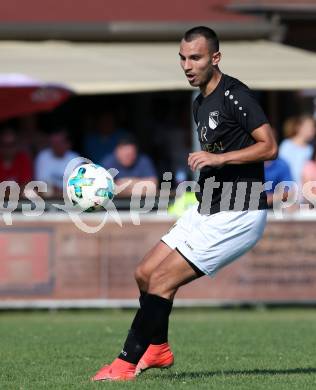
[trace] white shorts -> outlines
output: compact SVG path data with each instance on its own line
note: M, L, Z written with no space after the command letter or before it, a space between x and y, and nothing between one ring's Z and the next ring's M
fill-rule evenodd
M205 274L209 276L214 276L217 271L235 260L252 248L261 237L266 224L267 210L235 211L225 211L209 215L201 215L197 210L198 205L194 205L183 214L176 223L161 240L173 249L177 249L183 257Z

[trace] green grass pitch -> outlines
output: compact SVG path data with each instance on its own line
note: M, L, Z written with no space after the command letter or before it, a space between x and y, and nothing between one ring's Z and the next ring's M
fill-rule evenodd
M160 389L279 389L316 389L316 309L274 309L268 310L212 309L196 310L174 310L171 318L170 329L170 339L176 360L173 368L166 370L148 370L134 382L116 383L105 382L91 383L89 379L103 364L112 360L119 352L133 315L133 311L106 310L102 311L19 312L13 313L8 312L0 313L0 389L6 390L11 389L25 390L42 389Z

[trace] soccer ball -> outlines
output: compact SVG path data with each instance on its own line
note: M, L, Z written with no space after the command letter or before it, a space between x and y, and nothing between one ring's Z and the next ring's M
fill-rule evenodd
M67 194L73 205L78 205L83 211L93 211L98 210L105 206L108 202L108 201L113 199L115 188L113 179L109 172L99 165L93 164L83 164L76 168L69 177L67 183Z

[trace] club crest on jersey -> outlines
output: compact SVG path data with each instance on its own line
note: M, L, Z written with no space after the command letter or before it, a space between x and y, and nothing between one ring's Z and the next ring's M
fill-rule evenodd
M213 111L209 113L209 127L214 130L218 125L219 123L219 111Z

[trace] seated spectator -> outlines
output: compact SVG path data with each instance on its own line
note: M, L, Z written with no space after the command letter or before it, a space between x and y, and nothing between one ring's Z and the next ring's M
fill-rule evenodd
M32 163L31 159L27 153L19 149L17 141L17 134L14 128L8 127L4 127L0 134L0 181L14 181L19 184L22 190L27 183L32 180Z
M61 196L63 192L63 181L65 169L67 165L73 158L78 157L78 154L70 149L71 145L67 131L63 128L59 128L50 134L49 141L50 147L47 148L41 151L38 155L35 162L35 176L36 180L42 181L47 183L48 189L47 196Z
M84 150L84 157L91 159L95 163L101 163L102 158L107 154L111 154L114 150L119 140L126 132L122 129L117 129L115 125L114 115L110 112L104 112L99 118L97 122L97 127L96 132L87 134L85 137L83 146Z
M152 162L149 157L143 154L139 153L137 144L135 138L131 135L125 135L118 143L113 153L103 159L102 164L106 169L114 168L119 171L115 178L116 185L120 186L129 183L127 187L118 195L123 196L129 196L133 193L135 194L135 189L133 190L134 185L140 182L149 181L154 184L155 190L150 193L150 194L155 196L157 184L157 177L155 169ZM140 190L143 194L144 189Z
M313 148L311 144L315 137L315 126L314 119L310 116L302 116L297 118L291 118L290 120L286 125L292 129L289 135L288 133L289 138L284 140L280 145L279 152L279 157L286 161L290 168L293 179L301 189L301 181L304 164L312 158Z
M309 182L316 182L316 148L314 148L313 155L311 160L305 163L302 174L302 183L303 185ZM314 186L311 190L311 191L315 198L313 203L315 204L316 202L316 189ZM309 201L310 203L311 199L306 199L308 203Z

